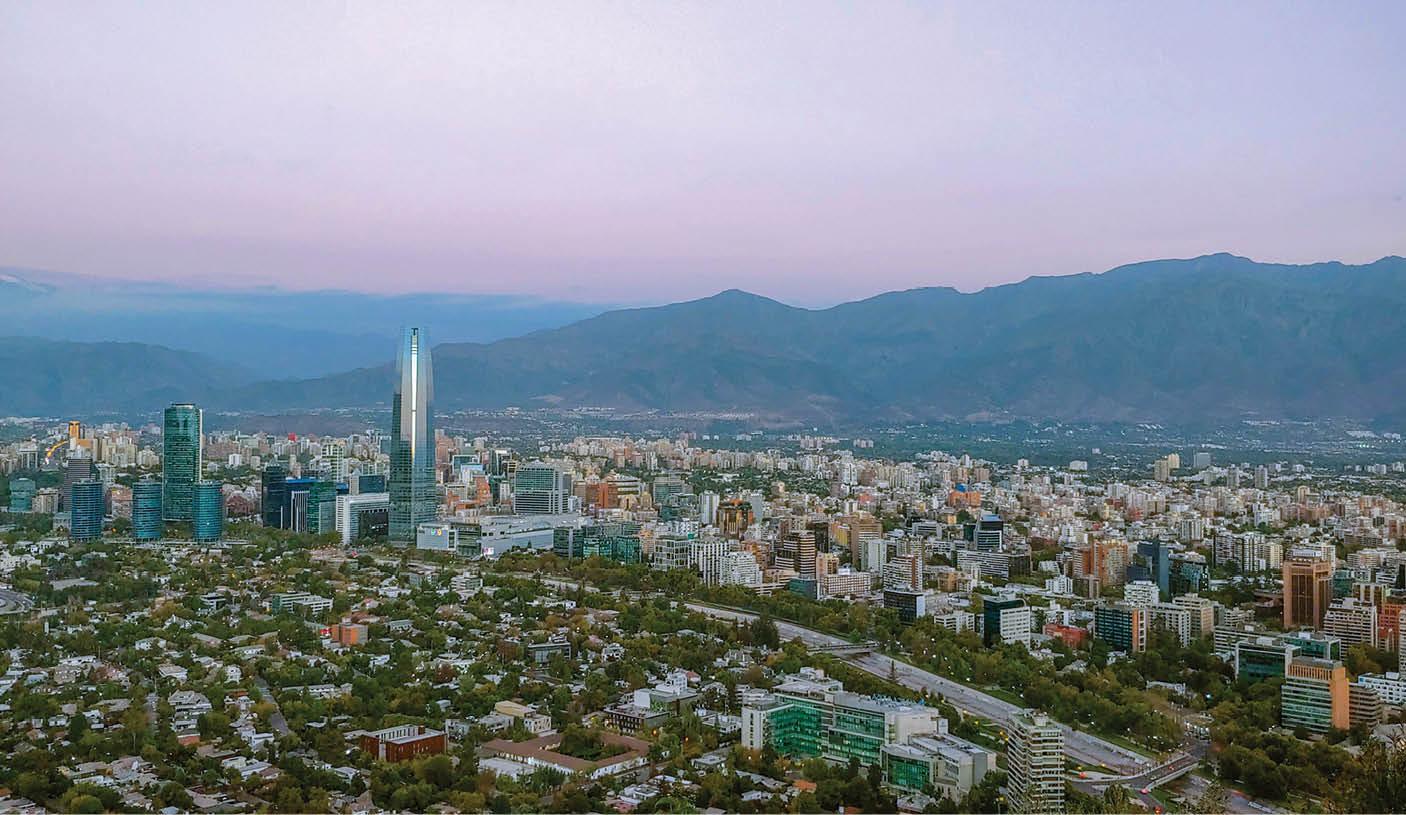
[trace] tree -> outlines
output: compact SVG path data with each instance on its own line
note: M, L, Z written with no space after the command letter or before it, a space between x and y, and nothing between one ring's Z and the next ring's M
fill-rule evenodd
M1220 783L1212 781L1207 788L1197 800L1193 808L1194 812L1211 813L1227 811L1228 796L1225 788Z
M1334 788L1336 794L1331 803L1339 812L1406 812L1406 749L1390 747L1374 741L1363 748L1358 761L1348 764Z
M417 778L440 789L447 789L453 786L455 779L455 773L453 764L449 756L440 754L428 758L418 764L414 770Z

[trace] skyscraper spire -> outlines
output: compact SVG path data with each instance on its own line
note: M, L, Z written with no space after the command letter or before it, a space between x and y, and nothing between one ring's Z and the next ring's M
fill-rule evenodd
M437 513L438 499L435 482L435 453L432 408L433 391L431 353L420 328L409 328L404 331L397 361L397 380L393 396L390 447L390 468L389 491L390 497L389 538L392 542L413 543L419 523L433 520Z

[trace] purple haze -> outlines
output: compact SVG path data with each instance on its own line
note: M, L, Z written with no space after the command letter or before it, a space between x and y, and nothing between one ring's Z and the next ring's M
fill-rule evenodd
M1375 3L652 3L45 3L9 3L0 17L0 264L109 276L392 291L512 292L611 302L675 300L736 286L800 303L821 303L925 284L971 289L1034 275L1097 271L1129 261L1229 251L1267 261L1366 260L1406 251L1406 3Z

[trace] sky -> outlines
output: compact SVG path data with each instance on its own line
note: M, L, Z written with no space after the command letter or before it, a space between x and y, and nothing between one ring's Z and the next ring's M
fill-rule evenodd
M1128 262L1226 251L1272 262L1368 261L1406 249L1406 3L813 2L129 2L8 2L0 14L0 265L111 277L310 289L524 294L590 302L666 302L738 287L798 304L823 305L894 289L946 284L968 291L1038 275L1101 271Z

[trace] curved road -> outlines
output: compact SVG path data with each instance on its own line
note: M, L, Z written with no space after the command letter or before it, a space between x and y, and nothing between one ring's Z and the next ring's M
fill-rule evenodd
M34 605L32 600L25 595L10 589L0 588L0 615L25 613L33 609Z

